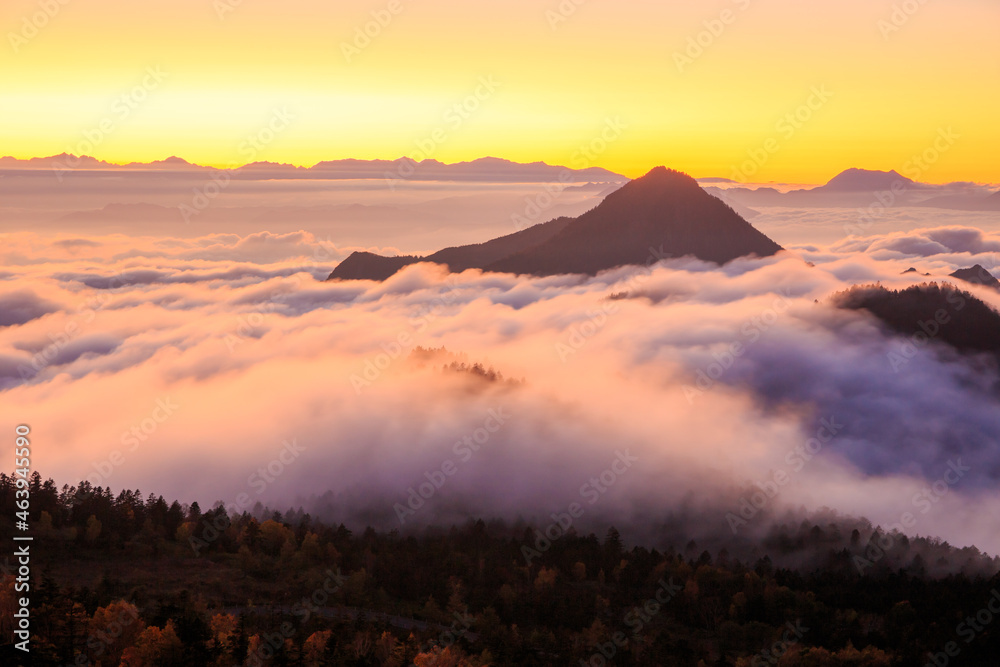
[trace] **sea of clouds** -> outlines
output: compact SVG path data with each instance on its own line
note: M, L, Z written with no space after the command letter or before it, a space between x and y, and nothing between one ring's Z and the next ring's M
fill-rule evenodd
M188 502L296 506L386 528L406 528L479 516L544 523L576 503L584 510L579 522L636 528L681 509L711 517L711 530L728 531L744 500L761 488L779 490L767 497L766 511L830 508L889 526L909 512L917 521L908 531L1000 553L1000 393L994 361L966 359L883 331L871 317L835 308L830 296L857 283L903 287L932 278L902 272L911 266L938 277L974 263L1000 270L1000 234L956 223L793 246L775 258L738 260L722 268L687 258L597 275L532 278L469 271L454 276L431 264L412 265L386 282L322 282L349 249L307 232L222 234L194 237L4 233L0 282L0 424L31 426L35 469L62 484L86 480L114 489L135 488ZM443 368L453 363L483 364L504 374L503 382ZM965 284L975 295L1000 309L1000 292ZM754 517L737 529L753 530Z

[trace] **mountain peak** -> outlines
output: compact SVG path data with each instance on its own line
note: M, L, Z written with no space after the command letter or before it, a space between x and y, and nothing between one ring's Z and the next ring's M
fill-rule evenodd
M653 168L643 176L633 180L637 181L641 181L648 178L660 178L664 177L683 178L695 182L695 179L684 172L667 167L663 165L660 165Z
M692 256L702 260L723 264L743 256L770 256L782 248L749 224L727 205L701 188L690 175L664 167L658 167L610 194L597 207L575 219L557 219L487 243L444 250L425 258L386 258L359 255L331 273L331 279L383 279L406 264L421 261L445 263L453 270L478 268L490 271L533 275L590 274L626 265L648 265L669 257Z
M659 188L685 188L691 190L696 189L700 190L702 188L695 179L686 173L662 166L657 166L652 169L643 176L633 180L629 184L633 184Z
M622 265L646 265L667 257L691 256L721 265L743 256L771 256L782 248L756 229L727 205L701 188L693 177L682 172L660 166L608 195L600 205L569 223L566 228L547 242L516 254L487 268L498 271L542 275L569 273L591 274Z
M908 188L919 185L914 181L905 177L894 170L884 171L851 168L841 172L821 188L828 191L853 192L872 192L902 187Z
M985 268L981 264L977 264L969 268L960 269L949 275L952 277L970 283L991 287L995 289L1000 289L1000 281Z

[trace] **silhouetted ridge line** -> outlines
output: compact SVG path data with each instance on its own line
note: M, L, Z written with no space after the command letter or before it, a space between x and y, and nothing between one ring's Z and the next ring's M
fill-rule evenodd
M966 282L985 286L1000 290L1000 281L981 265L977 264L969 268L960 269L949 275L952 277Z
M694 179L678 171L657 167L641 178L634 180L607 196L599 206L577 218L561 218L482 244L449 248L423 258L384 258L368 253L355 253L334 270L329 279L358 279L385 280L388 269L422 261L446 264L453 272L476 268L492 271L544 276L571 273L593 275L601 271L625 265L643 265L664 257L692 256L707 261L723 264L743 256L769 256L781 251L781 247L751 225L726 204L702 189Z
M925 339L945 343L962 352L985 352L1000 353L1000 314L978 298L950 284L926 283L898 291L890 290L880 285L857 286L835 295L834 300L839 307L854 310L866 310L892 330L905 336L918 336L921 342Z

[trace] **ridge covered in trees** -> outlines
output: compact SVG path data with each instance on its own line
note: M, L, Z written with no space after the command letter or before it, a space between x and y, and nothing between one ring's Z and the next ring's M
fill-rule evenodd
M850 541L875 561L860 572L850 551L829 548L836 525L785 524L766 541L766 549L825 552L825 566L806 571L776 568L768 556L751 563L703 550L678 534L679 548L627 547L614 527L601 537L570 532L538 551L538 534L526 526L479 520L409 536L328 525L297 509L282 513L260 506L232 517L220 503L209 510L127 490L117 493L85 483L60 488L35 473L30 484L34 543L31 591L34 665L404 665L439 666L546 665L921 665L953 648L961 653L957 664L992 664L1000 644L1000 628L983 621L1000 586L996 560L938 543L936 553L968 564L947 577L930 577L919 553L906 568L892 568L870 549L887 538L880 530L852 531ZM15 600L13 565L0 562L0 644L12 644L11 610ZM11 535L15 499L13 479L0 473L0 528ZM910 539L895 535L893 550L910 548ZM3 664L16 664L17 655L7 651Z
M977 297L948 283L930 282L900 290L890 290L878 284L855 286L834 296L834 302L842 308L853 310L867 310L894 332L912 338L915 345L923 345L931 341L943 342L960 351L969 353L988 352L1000 356L1000 314Z

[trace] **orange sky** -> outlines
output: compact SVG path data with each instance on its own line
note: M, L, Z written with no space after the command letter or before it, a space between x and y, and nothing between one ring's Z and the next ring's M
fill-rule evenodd
M701 176L741 174L753 180L821 182L848 166L902 170L926 150L931 158L920 170L922 180L1000 182L997 79L1000 72L1000 5L995 0L802 2L798 0L718 0L682 3L623 0L509 0L488 2L463 0L284 0L87 0L4 0L0 13L5 45L0 50L0 154L22 158L81 151L112 162L148 161L176 154L198 163L220 165L257 159L309 165L324 159L430 157L451 162L491 155L516 160L605 167L634 177L661 163ZM940 130L959 135L945 151L931 151ZM379 18L384 25L370 24L370 44L356 38L358 31ZM276 114L293 120L275 123Z

